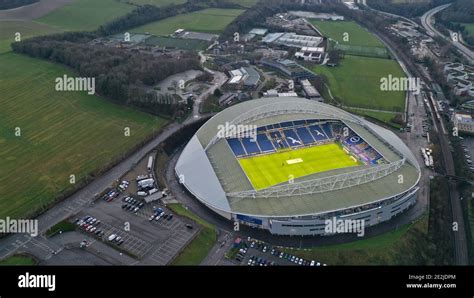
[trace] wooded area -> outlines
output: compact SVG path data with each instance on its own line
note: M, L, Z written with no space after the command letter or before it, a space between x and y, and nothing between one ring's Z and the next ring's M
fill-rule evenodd
M16 52L66 65L74 69L81 77L96 77L96 92L100 95L123 104L138 106L144 108L151 113L175 117L180 109L185 109L186 105L182 107L177 101L158 97L149 88L171 75L191 69L201 69L198 55L193 52L184 53L177 59L166 56L157 57L149 54L123 50L99 45L91 46L86 43L96 36L91 33L81 33L75 32L35 38L13 44L12 49Z

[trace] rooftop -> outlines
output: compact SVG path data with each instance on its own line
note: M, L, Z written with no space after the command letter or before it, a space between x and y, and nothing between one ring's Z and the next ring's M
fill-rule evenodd
M420 176L420 169L415 157L402 141L392 132L332 106L296 97L286 98L273 97L254 100L233 106L216 115L200 128L189 145L184 149L176 168L177 174L181 173L185 175L188 189L196 195L198 199L217 209L230 212L259 216L299 216L320 213L364 205L398 195L411 189L417 184ZM253 189L247 177L224 139L219 139L210 144L217 132L218 126L226 122L262 126L286 121L304 119L336 119L344 122L389 161L398 161L405 156L406 162L398 170L380 179L348 188L294 197L278 197L253 199L228 197L228 193ZM345 168L310 175L296 179L295 183L354 171L354 168ZM399 175L404 175L403 183L398 183ZM194 162L196 158L205 158L205 161ZM264 112L266 116L254 117ZM368 166L360 166L355 169L363 169ZM195 151L205 152L199 154Z

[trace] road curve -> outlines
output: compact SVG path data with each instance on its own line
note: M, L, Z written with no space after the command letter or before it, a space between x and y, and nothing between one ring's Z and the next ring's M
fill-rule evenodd
M474 52L468 48L458 41L454 41L450 38L443 35L433 26L432 21L432 17L437 13L445 9L452 4L446 4L434 8L426 12L421 18L421 22L423 26L426 30L430 36L435 37L433 36L438 36L449 42L459 50L464 56L474 62Z
M394 14L379 10L373 8L366 3L366 0L363 0L362 4L368 8L370 10L375 11L381 14L383 14L390 17L403 19L404 21L408 22L416 27L420 26L417 23L410 19L406 17Z

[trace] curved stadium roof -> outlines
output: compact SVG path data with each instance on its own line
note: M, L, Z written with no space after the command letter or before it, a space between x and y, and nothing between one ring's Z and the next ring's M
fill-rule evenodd
M176 165L176 174L181 176L185 186L199 200L213 208L226 212L266 217L282 217L311 215L361 206L393 197L413 189L418 183L420 176L420 169L415 157L408 147L392 132L354 115L332 106L314 101L296 97L278 97L252 100L230 107L214 116L200 128L183 151ZM341 120L384 156L391 163L401 164L396 170L373 181L345 188L315 193L295 195L284 194L276 196L249 198L236 197L232 194L243 192L255 192L246 175L224 140L216 137L219 125L224 125L228 122L234 124L251 124L260 126L287 121L304 119L330 119ZM321 179L329 176L333 177L353 172L354 168L345 168L314 174L296 179L295 184ZM370 166L360 166L358 170L370 169ZM403 184L398 183L401 174L403 178Z

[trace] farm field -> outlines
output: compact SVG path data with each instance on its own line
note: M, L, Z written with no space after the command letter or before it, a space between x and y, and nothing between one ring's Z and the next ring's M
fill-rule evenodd
M280 183L287 182L292 176L294 179L319 172L360 165L359 163L350 157L337 143L328 144L274 153L239 159L239 163L255 189L260 190ZM294 164L290 162L300 160Z
M61 7L38 19L37 21L47 25L54 26L65 30L78 31L92 31L98 29L101 25L106 23L133 10L135 6L119 2L115 0L77 0L69 4Z
M237 16L244 12L244 10L238 9L221 9L213 8L211 9L206 9L190 13L183 14L155 22L150 23L130 30L131 32L138 33L143 33L148 32L151 34L159 36L168 35L173 33L180 28L193 31L212 33L219 33L225 29Z
M10 44L14 42L15 35L17 32L21 34L21 40L37 36L58 33L63 30L33 21L26 20L24 21L0 21L0 53L11 51Z
M0 139L1 148L0 159L0 219L9 216L15 218L26 217L53 201L58 195L74 188L70 183L70 175L75 175L76 183L121 158L130 150L166 124L164 119L152 116L126 107L115 105L96 96L91 96L83 92L55 92L55 78L64 74L73 75L67 68L40 60L12 53L0 54L0 82L0 92L2 96L0 100ZM130 128L130 137L124 134L126 126ZM21 128L21 136L15 136L16 128Z
M310 22L319 29L324 35L337 41L343 45L357 46L372 47L378 47L385 48L381 41L366 29L362 27L353 21L321 21L312 19ZM347 42L344 38L346 33L348 33L348 38Z
M321 65L313 66L312 70L316 73L326 75L332 95L338 99L344 106L396 112L403 112L405 105L405 91L382 91L380 87L380 78L390 75L397 78L406 77L398 63L394 60L354 56L346 55L339 66L331 68L326 66Z
M161 47L168 47L177 48L185 50L195 50L197 51L207 49L208 43L204 41L200 40L188 39L174 38L162 36L152 36L146 40L145 45L157 45Z

